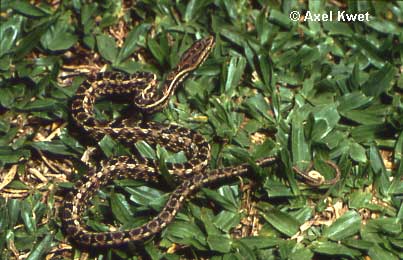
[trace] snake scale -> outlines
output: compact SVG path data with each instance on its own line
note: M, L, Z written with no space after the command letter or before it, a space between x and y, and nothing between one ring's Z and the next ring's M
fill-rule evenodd
M107 232L94 232L88 229L83 222L82 215L90 203L92 196L103 186L115 179L129 178L150 181L157 180L159 175L159 162L138 156L122 156L111 158L107 161L102 162L100 170L92 169L79 180L65 198L62 214L62 224L67 235L81 245L91 247L107 247L124 245L130 242L142 241L158 233L170 223L181 208L185 200L203 186L228 178L242 175L251 170L251 164L242 164L238 166L211 170L206 170L210 157L210 147L206 140L198 133L189 129L175 125L144 121L137 122L136 126L128 125L126 121L101 122L95 119L94 110L95 101L101 97L118 96L130 97L137 109L146 114L154 113L162 110L168 104L170 96L191 71L196 69L206 60L214 45L215 41L212 35L195 42L181 57L176 67L168 73L161 87L157 87L156 77L153 73L141 72L130 75L119 73L101 73L91 76L80 85L72 102L72 116L79 126L83 128L93 139L100 141L106 134L129 147L141 139L152 145L160 144L170 151L175 152L183 151L188 159L186 163L167 163L168 172L181 181L157 216L141 226L130 230ZM276 161L277 157L268 157L255 161L256 165L263 167L267 166Z

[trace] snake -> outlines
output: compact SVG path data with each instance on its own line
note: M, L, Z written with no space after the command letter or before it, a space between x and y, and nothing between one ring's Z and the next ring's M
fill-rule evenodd
M91 199L97 191L113 180L120 179L139 179L147 182L156 181L161 177L159 164L157 160L149 159L136 154L132 156L118 156L101 161L100 167L91 167L88 172L77 181L65 198L61 214L62 225L68 237L80 245L93 248L122 246L132 242L138 242L143 241L161 232L175 217L184 204L185 200L204 186L237 176L241 176L253 170L256 166L267 167L279 159L274 156L256 160L253 164L248 163L211 170L207 170L210 157L210 145L202 135L190 129L173 124L166 124L145 120L139 120L134 125L126 120L117 120L106 122L97 120L94 111L94 105L98 99L114 96L122 96L131 100L137 110L145 115L155 113L164 109L169 102L170 98L178 87L191 72L195 70L207 59L215 44L215 36L208 36L194 42L181 56L178 63L167 75L161 86L158 86L157 76L149 72L138 72L130 75L117 72L101 72L90 75L77 89L71 104L72 117L78 126L82 128L92 139L99 141L107 135L126 146L131 146L141 140L146 142L150 145L162 145L168 150L174 152L183 151L188 159L185 163L166 163L166 167L169 174L179 181L179 185L173 190L165 205L159 213L146 223L138 227L128 230L104 232L96 232L91 230L85 225L82 216L91 203ZM294 169L295 172L309 179L304 172ZM335 171L339 174L337 166Z

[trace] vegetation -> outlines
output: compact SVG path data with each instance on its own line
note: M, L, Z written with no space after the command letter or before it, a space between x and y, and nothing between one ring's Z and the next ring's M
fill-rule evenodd
M403 139L403 1L283 1L269 0L111 1L1 0L0 51L0 259L86 259L184 259L383 259L403 259L403 168L402 161ZM126 248L100 250L88 253L69 241L61 229L59 212L64 196L88 169L81 159L89 147L99 146L101 151L95 161L131 152L107 136L98 145L77 128L70 116L70 100L87 74L103 70L114 70L126 72L149 71L156 73L160 79L177 63L180 54L196 40L207 35L215 35L216 47L206 62L184 82L165 110L151 117L155 121L178 124L199 131L212 146L211 168L235 165L268 156L278 156L281 162L264 169L256 168L251 176L202 189L181 211L174 221L159 235L141 245L130 245ZM103 231L115 226L126 229L140 225L159 212L175 185L169 178L156 185L133 180L115 181L100 191L88 213L87 223L92 229ZM336 185L311 187L294 174L292 167L306 168L313 159L317 171L327 179L334 177L333 170L323 162L330 159L341 169L341 179ZM105 99L96 104L98 119L107 120L134 113L130 104ZM369 14L370 21L352 22L303 20L308 11L318 14L341 11L351 14ZM159 159L163 169L164 161L185 161L183 153L173 154L160 147L151 147L142 141L134 144L142 155ZM301 11L299 21L291 21L291 11Z

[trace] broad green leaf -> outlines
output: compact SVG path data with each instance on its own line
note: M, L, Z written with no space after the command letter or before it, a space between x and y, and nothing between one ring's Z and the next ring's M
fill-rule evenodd
M25 225L25 227L30 234L33 234L36 230L36 224L35 215L28 199L27 199L23 201L21 205L21 217Z
M164 64L166 54L163 49L160 45L156 40L152 38L148 38L147 43L150 50L153 55L157 60L159 64Z
M227 236L221 235L209 235L207 238L207 242L211 250L216 251L222 253L226 253L230 252L232 242L231 241Z
M20 108L21 109L27 111L49 111L54 110L57 103L57 101L53 99L49 99L48 98L44 99L39 99L35 100Z
M48 21L36 27L25 36L21 39L20 39L18 44L14 51L14 52L16 56L15 57L17 60L22 58L31 51L38 46L37 45L37 44L40 40L42 36L50 27L54 22L55 21L52 17Z
M240 214L229 211L224 211L226 210L222 211L215 217L214 222L215 226L221 230L227 232L232 228L233 228L238 224L239 224L241 218Z
M363 93L359 92L351 92L353 93L348 93L338 98L339 103L338 110L341 112L345 112L363 107L364 107L369 104L375 98L365 96Z
M361 254L360 251L344 246L344 245L333 242L314 242L312 248L313 251L317 253L322 254L329 256L346 256L351 258L355 258Z
M350 147L350 155L352 159L358 162L366 163L367 159L364 147L356 143L353 143Z
M12 24L8 25L4 25L0 26L0 33L1 37L0 42L0 57L1 57L5 54L13 52L12 47L13 47L17 37L19 30L19 28L15 25L10 25Z
M27 258L27 260L34 260L43 258L44 255L49 251L51 247L51 243L53 239L53 234L51 233L49 234L48 234L40 241L35 245L34 244L34 249L32 250Z
M146 186L141 186L135 188L129 187L125 188L131 195L129 200L133 201L138 204L145 206L147 206L155 200L162 196L162 193L156 189L150 188Z
M390 252L381 247L377 245L375 245L368 250L368 256L371 257L372 260L382 260L386 259L391 260L398 260L398 257Z
M96 36L97 43L97 47L99 52L103 58L112 63L115 63L117 58L118 52L115 41L112 37L104 34L101 34Z
M41 40L42 45L47 49L51 51L58 51L65 50L73 46L77 41L78 37L70 31L72 30L71 26L61 19L56 24L52 25L44 35L42 35Z
M262 213L263 217L276 229L287 236L290 237L294 236L298 231L300 225L298 221L287 213L278 210L274 210L267 213Z
M230 96L232 96L233 88L238 85L241 78L244 72L244 71L246 64L246 60L242 57L232 57L229 64L227 77L225 85L225 92Z
M259 236L255 237L244 237L239 240L246 244L253 249L261 249L275 247L280 243L281 239L280 238L272 237L267 237Z
M132 221L132 217L133 213L132 213L129 205L124 195L120 194L114 193L111 196L111 208L115 218L119 220L120 222L124 224L129 222Z
M46 151L54 154L65 155L75 156L75 153L63 143L59 140L58 140L50 142L51 141L44 141L34 142L29 145L34 148L42 151Z
M310 161L311 158L309 145L306 139L305 138L304 129L301 124L303 123L296 120L294 120L292 124L291 142L292 148L293 160L296 164L297 162L298 167L302 168L302 162L306 162Z
M227 210L234 212L236 212L238 207L236 206L238 205L234 205L234 201L222 195L217 192L206 188L202 188L203 193L210 199L214 201Z
M137 148L141 155L147 158L155 159L156 157L156 153L155 151L150 145L143 141L140 141L135 144L136 150Z
M353 30L350 28L349 23L340 22L336 21L324 21L326 22L322 22L323 28L331 35L339 35L350 36L354 34Z
M360 228L361 220L360 216L354 211L348 211L334 222L331 226L325 228L324 231L323 235L328 238L332 240L338 241L351 236L359 232Z
M201 249L202 249L207 245L206 242L206 238L203 233L198 226L192 223L181 221L175 221L175 222L169 225L166 230L165 234L170 237L171 237L176 240L177 239L183 243L186 244L193 244L191 245L196 246Z
M125 155L129 155L128 148L124 146L110 137L109 135L105 135L98 143L100 147L107 157L118 156Z
M369 96L377 97L378 96L382 93L387 91L392 86L391 83L393 79L395 76L396 71L395 69L391 64L387 63L378 71L371 74L370 77L367 82L363 84L363 90L366 95Z
M46 15L46 13L39 8L33 5L32 5L28 3L30 2L17 0L13 3L12 3L11 7L16 11L24 15L28 16L37 17L41 17Z
M353 35L352 40L357 44L358 50L362 52L365 57L378 68L384 66L385 62L384 61L380 56L379 51L374 45L362 36L359 36Z
M313 258L314 254L310 249L304 247L300 247L300 248L295 247L294 249L289 256L289 259L292 260L310 260Z
M288 15L282 13L275 9L272 9L270 13L269 19L269 23L270 22L285 28L286 29L290 29L292 26L291 21Z
M370 193L359 191L355 191L357 192L353 192L350 196L349 205L350 208L358 210L362 208L363 208L367 207L369 202L371 201L372 196Z
M144 23L136 27L128 33L127 37L126 37L123 45L119 52L117 59L117 62L120 63L130 56L135 50L136 47L139 42L140 38L150 27L150 24L146 23Z

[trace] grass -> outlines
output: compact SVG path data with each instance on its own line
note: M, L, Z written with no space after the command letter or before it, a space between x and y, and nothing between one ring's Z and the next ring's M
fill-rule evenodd
M23 1L1 0L0 33L0 259L184 259L399 259L403 259L403 168L402 164L403 130L403 1L247 1L241 0L195 1L91 1ZM242 178L204 189L185 205L172 224L159 235L141 245L131 245L125 248L86 252L70 242L61 230L59 213L63 198L75 181L88 170L81 159L89 147L99 146L101 151L94 161L132 152L108 137L96 144L77 128L70 117L70 101L86 74L105 69L131 73L141 70L155 72L160 78L176 64L181 54L195 39L215 34L217 43L208 60L184 82L164 111L153 116L154 121L175 123L202 133L212 146L211 168L233 165L267 156L278 156L281 162L268 168L254 170L252 178ZM156 185L130 180L115 181L100 191L87 214L87 224L94 230L110 230L112 226L130 228L142 224L161 209L175 184L169 178ZM294 164L303 169L313 159L316 169L329 180L334 175L323 161L329 159L338 164L342 175L338 184L316 188L306 185L291 171ZM353 14L370 12L370 21L357 22L291 21L289 15L292 10L321 14L342 11ZM129 105L105 99L97 103L97 118L108 121L132 113ZM171 154L163 149L138 142L135 146L144 155L163 161L184 161L184 154Z

